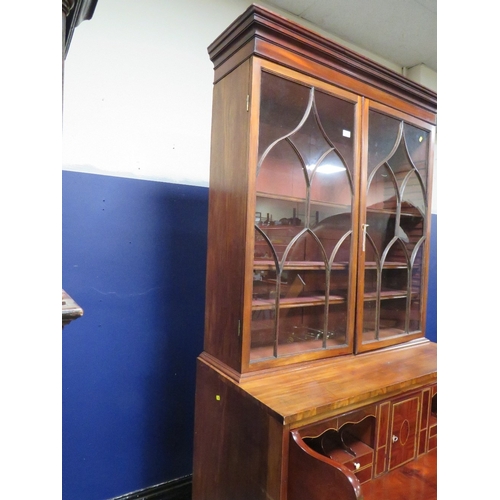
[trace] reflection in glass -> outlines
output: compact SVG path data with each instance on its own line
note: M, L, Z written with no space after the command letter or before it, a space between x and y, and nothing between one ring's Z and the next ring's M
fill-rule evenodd
M307 171L311 180L310 197L312 201L325 204L334 204L350 208L352 192L351 177L345 165L344 161L337 151L331 151L322 158L320 163L315 166L308 166Z

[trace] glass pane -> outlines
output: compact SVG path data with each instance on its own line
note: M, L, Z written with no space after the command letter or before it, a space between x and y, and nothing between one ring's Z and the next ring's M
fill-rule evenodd
M324 298L323 303L318 305L311 305L304 307L280 307L279 319L278 356L284 356L323 348L324 314Z
M426 211L425 194L417 174L413 171L407 178L402 194L402 210L405 214L409 214L417 217L425 215Z
M389 117L375 111L370 111L369 126L367 197L366 222L367 226L365 263L363 341L384 340L420 329L421 289L420 275L422 263L425 217L427 209L425 192L429 146L429 133L395 118Z
M379 253L375 244L369 234L367 234L365 246L365 293L369 293L373 292L377 290L377 275L376 271L380 265L380 260Z
M274 267L277 257L276 252L266 233L257 227L255 231L254 258L255 263L264 264Z
M266 309L274 307L277 294L279 293L277 285L278 281L278 273L270 268L271 269L258 269L254 270L253 279L253 298L254 308Z
M261 228L268 228L278 226L297 226L304 227L305 211L305 202L275 198L270 198L263 196L257 196L256 201L256 215L255 213L256 224Z
M347 296L349 288L349 270L348 261L344 260L350 249L351 239L349 237L344 239L338 250L333 256L334 257L330 274L329 298L328 319L328 326L326 340L326 347L336 347L347 344L347 321L348 317Z
M409 158L405 145L404 141L400 141L398 146L391 156L386 162L394 173L396 178L398 181L398 186L401 186L402 182L405 178L406 174L414 170L413 166Z
M281 261L289 244L302 229L298 226L278 224L266 227L261 225L259 228L271 242L273 250L278 260ZM263 255L263 260L266 260L267 255ZM256 252L261 248L256 246Z
M375 298L371 300L367 300L365 296L363 308L363 330L362 334L363 342L367 342L376 340L376 332L378 327L377 316L377 302Z
M396 180L392 171L385 163L384 165L377 169L369 180L367 196L367 208L377 210L396 210L398 201L397 194L397 187Z
M254 256L255 262L270 260L281 260L284 255L286 249L290 243L304 228L304 203L261 197L257 197L255 220L256 222Z
M414 166L419 173L425 189L427 188L428 166L429 144L430 140L428 131L421 130L405 122L404 127L404 137L408 152Z
M275 311L276 301L279 291L279 273L273 257L274 253L272 246L268 244L268 240L256 228L255 256L256 255L253 276L252 312L251 335L251 360L254 361L273 356L276 336L276 316ZM257 256L262 257L259 260Z
M314 113L310 113L302 124L300 128L290 136L290 140L300 154L307 169L313 169L322 156L326 154L331 149L331 145L327 141L318 123L317 118Z
M323 248L310 231L304 231L300 236L293 244L289 246L287 254L285 256L286 261L289 266L304 265L307 263L322 266L324 270L326 259Z
M420 320L421 316L421 305L420 296L416 295L415 297L412 297L411 302L410 320L409 329L410 332L416 332L421 330L421 324Z
M330 278L330 302L336 302L341 301L346 302L349 285L349 266L345 263L338 264L334 262L332 268ZM350 242L346 244L346 248L350 246Z
M307 191L306 174L300 159L296 152L287 140L282 140L274 145L266 156L261 165L258 172L256 187L257 192L283 196L300 198L305 200Z
M251 334L251 348L250 361L256 361L274 356L275 336L275 321L276 317L275 313L275 309L266 309L254 309L252 313Z
M320 203L326 203L339 205L347 207L345 209L350 211L350 207L352 203L352 188L349 174L342 160L335 151L331 151L318 165L317 167L309 171L311 190L311 200Z
M369 138L368 161L368 175L371 175L372 171L382 163L386 161L397 144L399 140L400 128L400 121L396 119L372 110L369 114Z
M261 83L260 126L259 132L260 136L259 141L259 159L268 146L277 140L289 134L297 127L304 116L308 107L310 96L310 88L265 72L262 72Z
M378 261L383 252L394 237L396 220L396 216L395 214L380 212L368 212L366 216L367 230L367 242L369 241L373 247L372 249L366 249L370 251L370 254L365 256L365 260L368 262Z
M292 352L300 352L307 350L321 348L322 344L324 327L324 312L326 281L325 270L312 270L308 269L300 270L283 270L280 298L279 329L279 340L278 355L286 355ZM304 346L281 347L282 343L286 346L287 344L305 342ZM320 339L320 344L310 341Z
M343 100L320 91L315 90L315 100L316 108L320 122L326 135L343 158L348 169L352 175L354 167L354 141L355 121L354 104Z
M284 306L291 306L295 303L316 302L324 302L325 290L325 270L307 270L309 269L299 270L295 269L289 270L285 268L282 274L282 284L280 294L280 304Z
M419 331L421 328L421 300L422 278L422 271L423 251L422 246L420 246L415 256L412 268L411 291L411 303L410 320L409 331Z
M401 240L399 239L394 241L384 249L386 256L383 263L384 267L391 265L397 265L400 267L404 267L405 269L409 267L409 257L406 250L405 246Z
M332 348L342 346L347 344L347 331L346 327L348 318L347 307L347 302L346 301L339 303L330 303L328 313L328 328L326 340L326 348Z
M370 298L375 299L377 295L377 292L379 288L379 270L375 267L365 267L365 298Z
M385 300L381 300L380 305L380 318L378 339L380 340L405 333L406 327L405 323L407 310L406 312L407 299L405 298L393 298Z
M348 263L350 258L350 238L352 223L351 212L343 213L334 214L321 220L318 224L313 227L313 231L321 243L326 255L328 263L333 259L338 263ZM348 243L342 243L347 239ZM316 213L322 213L318 211Z
M382 270L381 289L381 296L390 296L395 294L402 295L406 296L407 292L408 282L408 269L404 268L394 269L396 268L385 268Z
M402 239L405 243L408 249L409 253L411 253L424 234L424 219L426 211L425 199L422 186L416 173L411 173L409 177L403 192L403 197L401 207L401 216L400 223L402 234Z

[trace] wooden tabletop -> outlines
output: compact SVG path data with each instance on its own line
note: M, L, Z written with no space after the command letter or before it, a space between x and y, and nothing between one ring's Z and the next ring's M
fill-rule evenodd
M315 421L393 396L435 382L437 378L437 345L429 341L425 341L410 346L402 347L356 355L343 356L309 363L304 366L288 367L260 376L244 379L239 382L232 381L243 391L259 401L271 414L285 425L300 422L302 426L307 421Z

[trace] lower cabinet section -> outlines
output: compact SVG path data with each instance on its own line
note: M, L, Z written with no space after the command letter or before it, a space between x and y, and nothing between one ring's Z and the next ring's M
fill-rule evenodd
M328 492L336 491L336 498L348 500L362 498L369 499L362 485L377 477L389 476L391 471L417 459L417 436L423 433L429 436L423 454L434 448L437 434L437 407L422 404L429 393L436 394L436 384L399 398L393 399L311 425L292 430L289 456L288 481L288 500L298 500L306 498L319 500L328 498ZM431 500L434 486L430 485L421 500ZM423 427L427 422L431 425Z
M311 380L307 370L290 371L287 375L269 375L263 380L235 381L221 370L203 360L198 361L195 427L195 444L193 486L193 500L379 500L430 500L436 499L437 390L436 373L413 377L406 383L397 380L399 356L390 354L394 371L393 385L383 384L375 391L381 380L355 384L346 376L338 375L353 368L348 361L335 367L339 370L331 383L328 374L333 368L326 366L311 366ZM353 364L363 377L363 370L370 372L371 357L363 365Z

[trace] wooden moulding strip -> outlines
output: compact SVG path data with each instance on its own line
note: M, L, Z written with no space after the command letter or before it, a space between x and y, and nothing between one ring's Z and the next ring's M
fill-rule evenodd
M322 67L343 76L340 80L347 78L351 81L359 80L364 84L362 94L377 100L381 96L380 91L393 96L397 99L419 106L429 112L424 114L426 120L435 123L435 114L437 107L437 96L435 92L327 38L261 6L252 5L221 34L208 48L210 58L214 64L216 82L249 56L254 55L291 67L298 68L303 72L320 77ZM329 75L325 75L326 79L337 80Z

